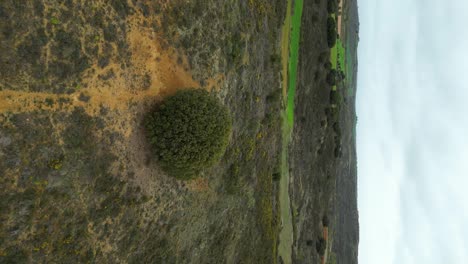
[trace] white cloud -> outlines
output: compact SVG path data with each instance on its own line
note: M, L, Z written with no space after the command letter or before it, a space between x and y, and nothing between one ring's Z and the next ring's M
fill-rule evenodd
M359 260L361 264L388 263L437 263L461 264L468 263L468 228L464 226L468 221L468 161L468 122L465 117L468 112L468 34L465 29L464 14L468 13L468 2L463 0L425 0L413 1L359 0L360 28L358 88L357 108L359 120L358 127L358 191L360 218L360 245Z

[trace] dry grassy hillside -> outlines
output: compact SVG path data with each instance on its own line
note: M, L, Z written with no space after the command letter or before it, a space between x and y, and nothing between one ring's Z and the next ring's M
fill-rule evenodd
M279 115L281 104L278 52L279 30L284 14L283 1L250 0L246 1L140 1L136 0L88 1L78 0L56 1L25 1L3 0L0 4L0 263L274 263L276 254L277 212L276 185L271 176L277 169L280 140ZM148 149L141 123L143 115L168 94L188 86L211 90L230 110L234 121L230 145L220 164L209 170L199 180L179 181L166 175L158 167Z

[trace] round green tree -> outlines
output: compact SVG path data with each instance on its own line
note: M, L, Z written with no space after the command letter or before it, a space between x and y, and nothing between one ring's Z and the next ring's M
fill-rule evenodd
M150 142L156 156L164 170L172 176L182 179L189 179L195 177L204 169L213 165L220 160L225 151L231 131L232 122L227 108L221 104L221 102L204 90L198 89L188 89L179 91L174 95L169 97L153 112L149 114L146 120L146 126Z

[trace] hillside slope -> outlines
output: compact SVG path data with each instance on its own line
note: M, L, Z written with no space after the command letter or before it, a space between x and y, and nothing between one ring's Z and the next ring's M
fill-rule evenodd
M295 119L292 144L290 151L291 182L290 187L292 212L294 221L293 263L321 263L322 259L318 254L319 242L329 230L331 234L328 238L328 251L333 251L327 259L339 263L357 263L358 230L357 191L357 169L355 138L356 115L355 110L355 93L356 85L358 26L356 1L344 1L342 16L344 21L339 34L346 51L346 80L334 86L329 84L330 62L331 55L327 40L327 20L329 16L327 10L327 1L304 1L301 31L301 41L297 81ZM330 221L322 221L325 217ZM329 229L324 227L329 224Z
M280 148L280 116L281 100L279 50L279 30L283 19L284 1L163 1L118 0L106 1L25 1L7 0L0 3L0 263L226 263L275 263L278 216L277 187L271 176L277 167ZM228 149L219 165L205 171L200 179L192 181L178 181L161 171L150 152L141 123L143 116L167 95L177 90L191 87L210 90L230 109L233 119L233 131Z

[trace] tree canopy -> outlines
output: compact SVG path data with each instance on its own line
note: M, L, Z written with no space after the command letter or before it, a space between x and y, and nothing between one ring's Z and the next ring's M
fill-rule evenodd
M327 43L329 47L330 48L334 47L336 42L337 36L337 29L336 22L334 18L330 16L327 20Z
M232 122L228 110L221 102L204 90L198 89L182 90L164 100L157 110L149 114L146 120L146 127L148 134L150 143L154 151L156 157L165 171L172 176L182 179L189 179L197 176L202 170L215 164L223 155L227 145L231 130Z
M338 1L336 0L328 0L327 5L327 9L329 14L335 13L338 9Z

